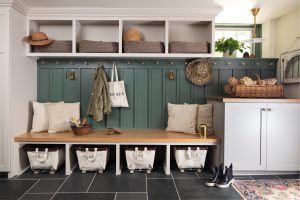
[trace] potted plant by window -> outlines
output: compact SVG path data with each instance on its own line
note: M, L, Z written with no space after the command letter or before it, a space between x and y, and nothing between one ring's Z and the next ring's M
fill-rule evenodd
M219 52L223 52L223 57L232 58L232 57L236 57L237 50L243 53L243 50L246 49L243 42L241 42L232 38L231 37L226 39L223 36L222 38L216 41L215 44L215 51Z

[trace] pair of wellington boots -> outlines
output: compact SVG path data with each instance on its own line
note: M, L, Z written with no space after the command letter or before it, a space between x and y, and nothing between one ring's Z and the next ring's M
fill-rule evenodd
M212 177L209 179L205 181L205 185L211 187L215 187L213 186L220 188L228 188L233 182L234 184L234 178L233 176L232 163L229 167L225 166L225 173L223 173L223 162L219 167L215 166L215 171Z

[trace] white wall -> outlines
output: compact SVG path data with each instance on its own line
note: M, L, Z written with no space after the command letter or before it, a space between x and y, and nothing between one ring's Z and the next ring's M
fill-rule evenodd
M12 9L10 22L11 26L11 35L12 39L10 43L11 49L10 77L11 77L10 85L11 113L10 119L11 131L11 171L10 176L17 175L25 165L22 161L26 159L26 155L21 154L25 152L19 151L19 145L15 143L13 137L19 134L28 132L30 119L31 119L31 109L30 107L31 101L36 99L37 95L37 69L36 60L29 58L25 56L25 44L22 40L26 35L26 18L24 14L15 9Z
M296 37L300 37L300 6L298 8L292 11L287 14L275 19L263 23L263 37L267 39L262 46L262 56L267 58L272 57L280 58L280 54L297 49L300 49L300 38L296 42ZM285 84L285 96L289 98L300 98L300 86L299 82L294 84ZM278 76L280 73L280 69L278 66Z

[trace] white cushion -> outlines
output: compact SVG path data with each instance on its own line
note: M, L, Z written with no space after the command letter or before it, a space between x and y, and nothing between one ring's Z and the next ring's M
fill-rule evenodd
M198 105L193 105L183 104L185 105L177 104L172 104L168 103L168 116L169 114L168 122L168 126L166 130L169 131L182 132L187 133L196 134L195 128L196 124L197 106Z
M204 104L202 105L198 105L197 108L197 112L196 129L198 133L199 131L199 127L201 124L205 124L207 127L207 134L213 134L213 108L212 104Z
M78 102L76 103L68 103L52 105L48 105L47 107L49 115L49 127L48 132L50 133L54 133L66 131L70 131L71 129L69 122L73 117L77 119L81 118L80 117L80 103Z
M33 102L33 113L34 111L33 117L31 133L38 132L47 131L49 127L49 119L48 112L46 106L60 103L60 104L64 102L52 103L41 103L34 101Z

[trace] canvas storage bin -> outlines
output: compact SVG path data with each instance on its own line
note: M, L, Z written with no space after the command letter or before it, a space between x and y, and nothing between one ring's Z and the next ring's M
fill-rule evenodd
M119 49L118 42L109 42L97 41L83 40L81 41L80 41L78 45L79 45L79 53L118 53L118 47Z
M98 171L99 173L103 173L104 169L105 170L107 162L108 161L109 151L108 147L102 147L92 146L94 147L88 146L90 147L80 147L76 148L76 152L78 160L79 165L79 169L84 173L87 171Z
M174 152L177 165L181 172L184 172L184 169L196 169L200 172L202 168L204 168L206 156L207 154L207 147L180 147L176 146L178 147L174 147Z
M124 44L124 53L164 53L164 43L160 42L156 42L138 41L131 41Z
M52 174L62 165L65 159L65 151L63 147L54 147L48 146L50 147L44 146L46 147L36 146L27 146L26 149L30 164L31 168L34 172L34 173L38 173L40 171L48 171Z
M209 53L209 46L210 46L208 42L170 42L169 45L169 52L172 53Z
M155 157L155 153L156 149L155 147L127 147L125 150L127 166L131 174L132 173L137 169L140 170L144 169L147 170L147 173L150 173L153 168L154 161Z
M72 41L53 41L51 44L42 46L32 46L33 50L33 52L46 53L71 53L72 51Z

